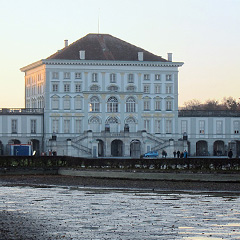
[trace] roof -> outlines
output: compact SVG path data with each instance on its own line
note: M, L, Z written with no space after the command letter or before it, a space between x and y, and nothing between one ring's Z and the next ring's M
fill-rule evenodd
M105 60L128 61L138 61L138 52L143 52L143 61L154 61L167 62L167 60L159 56L153 54L141 48L135 46L122 40L112 36L108 34L89 34L84 37L78 40L54 54L48 57L47 59L51 59L74 60L80 60L79 51L85 51L85 60Z

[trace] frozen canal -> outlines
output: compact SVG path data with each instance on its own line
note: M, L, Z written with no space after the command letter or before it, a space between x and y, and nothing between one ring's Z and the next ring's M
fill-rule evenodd
M210 193L188 192L169 192L171 191L158 192L131 190L102 189L92 188L62 187L56 187L0 186L0 210L4 215L6 219L0 220L12 223L12 231L33 232L36 228L36 239L137 239L197 239L201 240L210 239L214 240L219 239L240 239L240 195L235 193ZM29 239L34 239L32 235ZM14 218L17 223L14 223ZM16 238L11 239L18 239L16 234Z

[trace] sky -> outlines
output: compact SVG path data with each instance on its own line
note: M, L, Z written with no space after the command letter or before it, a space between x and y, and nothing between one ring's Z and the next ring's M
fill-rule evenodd
M107 33L167 59L167 53L173 53L173 62L184 62L183 66L179 68L179 107L189 100L196 99L204 102L209 99L219 100L231 96L239 101L240 94L240 0L117 0L13 0L0 0L0 79L1 83L0 92L0 108L24 108L24 73L20 72L20 68L47 57L64 47L64 40L68 38L69 44L83 37L89 33Z

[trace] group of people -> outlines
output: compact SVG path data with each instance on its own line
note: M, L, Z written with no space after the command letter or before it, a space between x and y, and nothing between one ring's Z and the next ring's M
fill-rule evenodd
M175 149L173 153L175 159L176 157L179 158L187 158L188 157L188 153L185 149L184 152L180 152L179 149L177 152Z
M187 158L188 157L188 153L185 149L184 152L180 152L178 149L178 151L174 150L173 155L175 159L176 157L179 158ZM164 149L162 152L162 158L166 158L167 157L167 153Z

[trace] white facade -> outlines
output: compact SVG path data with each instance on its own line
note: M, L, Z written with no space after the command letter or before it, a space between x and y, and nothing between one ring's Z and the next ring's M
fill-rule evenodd
M172 156L173 151L187 149L191 155L223 155L232 147L236 154L240 154L239 138L240 126L240 114L224 115L195 114L178 111L178 68L184 64L180 62L172 62L172 54L168 54L167 60L108 35L90 34L68 46L48 58L29 65L21 69L25 74L25 109L43 109L44 113L38 116L37 124L40 141L39 146L39 151L56 151L58 155L106 157L113 156L138 157L142 154L151 150L156 150L161 154L163 149L168 152L168 156ZM0 114L0 126L7 126L7 132L2 131L3 142L7 145L8 139L13 139L13 134L6 122L12 122L13 115L5 116ZM21 115L17 119L21 127L21 122L30 126L34 115ZM28 136L28 126L19 131L17 137ZM22 140L28 142L28 138Z

